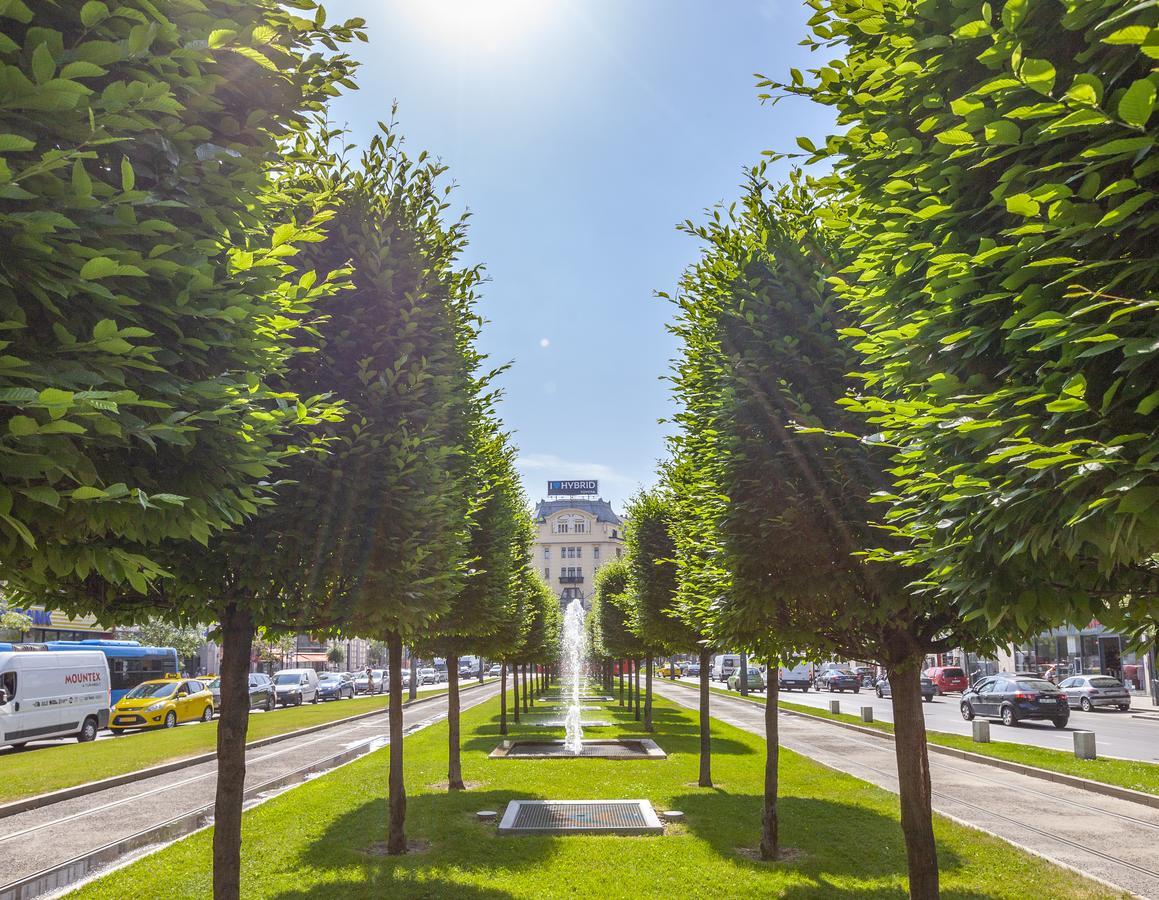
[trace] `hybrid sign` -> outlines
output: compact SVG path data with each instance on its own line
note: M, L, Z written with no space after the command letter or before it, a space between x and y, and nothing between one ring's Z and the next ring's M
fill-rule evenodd
M548 496L598 495L598 480L571 480L569 481L548 481Z

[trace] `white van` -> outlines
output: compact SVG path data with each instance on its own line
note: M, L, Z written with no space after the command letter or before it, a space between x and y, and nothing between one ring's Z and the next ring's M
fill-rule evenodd
M710 674L710 679L721 681L727 683L729 677L740 669L741 657L739 654L723 654L714 657L712 663Z
M791 666L783 666L779 668L778 675L779 689L787 691L798 689L807 692L812 685L814 668L812 663L801 662Z
M110 679L107 658L102 651L49 651L30 649L0 652L0 745L22 746L29 741L73 737L82 742L95 740L98 730L107 728L110 710Z
M318 679L317 672L311 668L281 670L273 676L278 705L300 705L305 702L318 703Z

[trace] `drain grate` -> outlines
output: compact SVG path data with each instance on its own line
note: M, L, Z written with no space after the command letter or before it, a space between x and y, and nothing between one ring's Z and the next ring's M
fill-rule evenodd
M611 739L607 740L584 740L580 754L575 754L566 748L562 740L521 740L505 741L490 754L494 758L572 759L579 758L640 759L663 759L667 755L650 739Z
M594 801L512 801L508 806L499 827L500 834L552 834L585 833L646 834L663 833L663 826L649 801L641 800Z

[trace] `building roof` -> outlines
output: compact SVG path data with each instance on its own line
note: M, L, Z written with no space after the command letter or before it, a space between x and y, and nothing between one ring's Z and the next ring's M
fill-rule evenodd
M534 517L537 522L543 522L550 516L566 510L575 510L593 515L598 522L605 522L618 525L623 524L623 520L613 510L609 502L599 499L593 500L587 499L558 499L538 501L534 513Z

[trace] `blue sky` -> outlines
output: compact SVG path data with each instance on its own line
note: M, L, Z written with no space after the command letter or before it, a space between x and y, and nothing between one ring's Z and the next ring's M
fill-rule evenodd
M657 422L672 411L663 377L676 347L664 328L672 309L654 293L671 289L698 249L692 239L676 231L677 223L737 194L743 170L766 149L794 149L795 135L822 136L831 122L828 111L794 100L770 108L757 101L754 73L785 77L790 66L808 68L822 61L799 45L809 10L798 0L344 0L331 4L331 15L365 17L372 41L357 45L361 90L336 102L332 116L363 142L397 99L400 128L412 152L425 148L448 164L458 186L456 203L472 211L470 262L484 262L490 278L483 291L484 349L495 362L510 361L500 413L519 447L519 466L532 501L542 497L547 479L600 478L602 495L619 505L640 485L651 483L668 427Z

